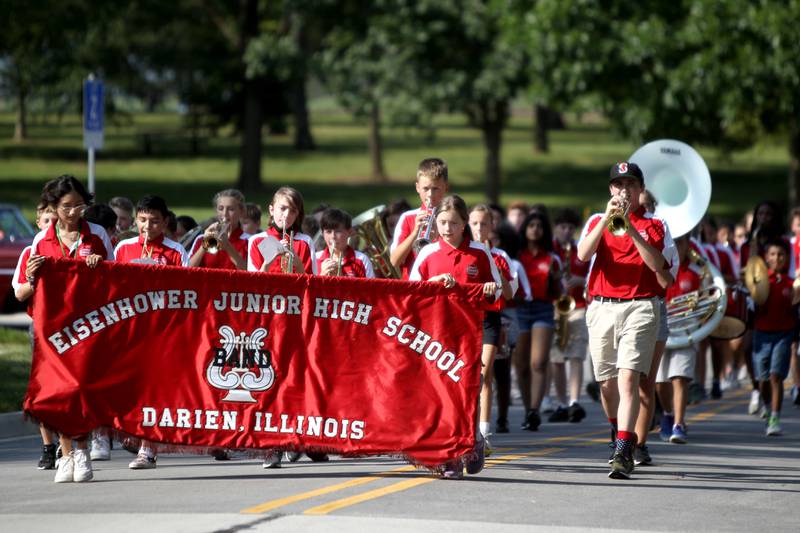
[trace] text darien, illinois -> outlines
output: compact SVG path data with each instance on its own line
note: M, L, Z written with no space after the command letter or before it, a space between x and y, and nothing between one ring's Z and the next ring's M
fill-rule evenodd
M151 427L217 430L235 432L259 432L303 435L322 438L360 440L364 438L366 422L362 420L341 419L319 416L276 414L269 412L255 412L251 420L240 423L238 410L209 410L178 408L169 408L157 409L153 407L142 407L142 427Z

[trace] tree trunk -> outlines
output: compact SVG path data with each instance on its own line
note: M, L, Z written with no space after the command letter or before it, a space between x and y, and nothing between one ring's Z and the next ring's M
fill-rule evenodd
M307 79L307 64L304 58L311 56L304 26L304 19L297 14L292 21L292 27L293 37L303 58L298 62L297 71L290 82L289 95L289 101L294 121L294 149L302 151L315 149L315 144L311 133L307 103L306 83Z
M244 53L250 40L258 34L258 0L244 0L241 21L242 35L240 52L242 59L241 75L243 79L243 98L240 123L242 128L240 154L240 166L238 180L238 186L241 190L250 192L261 190L261 149L263 114L258 80L246 78L244 62Z
M789 139L789 152L790 158L788 182L789 196L789 207L797 206L800 201L800 124L796 120L791 127Z
M499 203L501 172L501 165L500 161L502 138L502 123L494 120L483 122L482 132L486 153L485 168L486 182L486 197L490 203Z
M372 169L371 176L373 181L382 183L386 183L388 180L384 170L383 159L383 150L380 129L380 113L378 103L374 102L371 109L369 117L369 131L368 142Z
M294 121L294 149L303 151L315 149L315 144L311 133L307 103L307 97L305 84L306 80L304 75L303 78L294 79L291 83L289 99Z
M242 136L240 154L240 171L238 181L238 186L241 190L250 192L257 191L261 188L261 152L262 126L263 122L261 100L257 83L253 80L245 80L242 125Z
M27 138L27 120L26 107L27 91L21 87L17 92L17 110L15 122L15 126L13 140L16 142L21 142Z
M548 133L550 113L548 108L540 104L536 104L534 110L534 144L536 152L541 153L549 153L549 138Z

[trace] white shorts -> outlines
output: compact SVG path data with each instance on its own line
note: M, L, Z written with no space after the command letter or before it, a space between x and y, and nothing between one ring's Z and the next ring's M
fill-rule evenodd
M694 373L697 351L694 345L688 347L674 350L665 350L659 366L656 378L656 383L665 383L674 378L682 377L690 380L694 380Z
M588 351L589 335L588 328L586 322L586 308L576 308L568 315L568 342L563 352L558 345L558 339L554 337L554 342L550 354L550 361L556 363L564 363L566 359L570 359L585 360ZM558 316L555 321L558 323Z

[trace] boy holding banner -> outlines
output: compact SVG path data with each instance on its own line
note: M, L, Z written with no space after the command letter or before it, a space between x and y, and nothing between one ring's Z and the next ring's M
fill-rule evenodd
M149 264L156 264L174 266L188 266L188 256L184 248L178 243L166 237L165 232L169 210L164 199L158 196L148 195L140 200L136 207L135 223L140 236L130 238L120 242L115 251L116 261ZM156 468L157 455L155 447L149 442L142 440L137 457L128 464L130 469L149 469ZM93 448L96 442L99 447L108 446L108 436L96 436L93 442Z

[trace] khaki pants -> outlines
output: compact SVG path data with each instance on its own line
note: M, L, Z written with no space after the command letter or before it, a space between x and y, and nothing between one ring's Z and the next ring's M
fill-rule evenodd
M586 319L589 332L589 348L596 378L600 382L616 378L619 369L629 369L645 374L649 373L654 353L660 315L659 301L656 297L648 300L634 300L616 303L594 300L589 306L586 313Z

